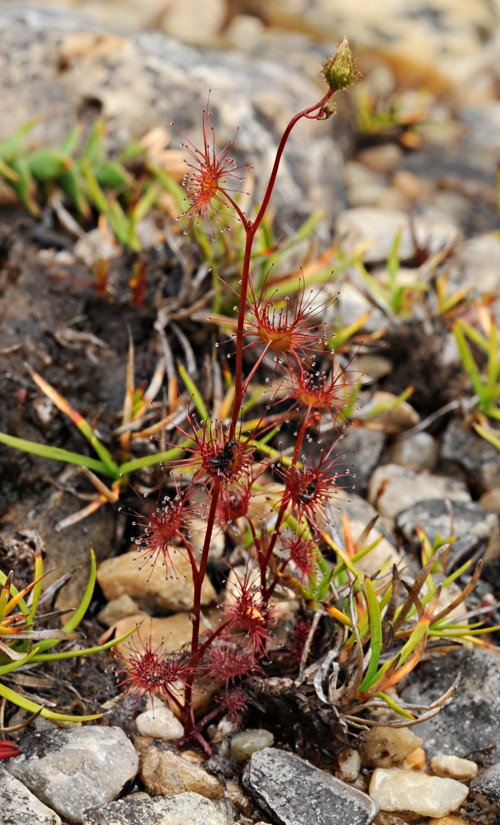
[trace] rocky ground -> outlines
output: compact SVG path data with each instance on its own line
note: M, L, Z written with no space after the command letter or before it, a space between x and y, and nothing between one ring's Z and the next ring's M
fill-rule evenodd
M251 159L257 187L268 171L280 131L295 111L318 97L318 64L345 33L359 57L364 77L331 124L307 124L308 133L292 136L272 204L277 236L285 242L315 209L323 213L308 241L292 250L287 266L318 261L335 273L326 288L335 294L335 322L341 330L367 313L351 356L364 384L343 449L355 475L354 488L331 515L336 530L347 513L356 536L378 515L367 540L383 539L365 561L367 574L374 574L385 560L414 562L420 550L419 527L431 538L457 536L450 549L449 572L471 559L486 560L473 605L487 608L490 622L499 624L500 462L498 450L474 432L474 398L450 331L453 314L442 311L438 282L449 296L467 295L457 306L471 322L500 320L500 247L496 168L500 155L499 3L434 0L411 8L401 0L385 0L374 10L352 1L348 9L333 0L208 0L102 3L67 1L65 11L15 2L0 4L0 82L2 90L0 141L36 115L42 116L29 138L41 145L57 145L75 124L104 118L115 149L162 126L165 146L179 147L170 120L194 137L209 87L221 146L239 130L235 153L239 163ZM115 700L117 679L106 656L54 668L30 685L44 702L57 700L68 713L90 713L111 702L105 724L60 729L42 719L18 734L23 753L0 766L0 797L5 825L40 823L225 825L232 822L314 825L345 823L465 825L500 822L500 659L489 651L461 648L422 663L403 685L405 701L428 707L461 675L452 700L439 715L411 729L372 728L334 759L315 729L286 736L292 720L257 711L246 729L221 744L207 763L195 749L178 753L179 723L159 701L153 709ZM75 230L55 203L31 218L5 187L0 194L0 331L1 431L77 451L82 449L81 437L33 385L25 362L52 383L110 441L122 405L129 329L135 347L135 383L147 385L162 359L166 325L173 321L197 354L214 343L207 272L189 244L170 232L168 209L139 228L149 277L143 302L134 307L128 283L134 254L124 252L102 225L90 231ZM93 644L108 627L120 631L151 616L151 637L179 649L190 639L189 592L165 579L160 568L139 575L126 551L129 525L117 507L107 506L79 523L60 530L62 522L87 502L90 490L78 472L0 446L0 568L29 581L34 545L42 544L53 578L78 568L59 598L59 607L76 606L85 583L90 543L98 554L100 589L83 627ZM394 311L388 291L387 261L398 230L402 304ZM111 260L106 295L97 294L90 272L105 255ZM357 254L363 266L340 266L341 261ZM206 605L218 600L214 588L207 582ZM392 402L411 385L414 392L401 404ZM171 345L186 356L180 334ZM132 494L122 507L136 507Z

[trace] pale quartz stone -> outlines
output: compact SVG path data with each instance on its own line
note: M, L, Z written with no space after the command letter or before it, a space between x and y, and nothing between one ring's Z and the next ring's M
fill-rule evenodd
M214 776L208 773L200 764L196 764L188 755L159 748L154 743L146 747L141 754L140 774L146 788L149 793L154 796L172 796L188 792L196 793L213 800L222 798L222 792L219 780Z
M395 768L378 768L374 771L370 784L369 794L378 803L383 811L410 812L429 817L442 817L458 809L465 800L468 794L468 788L457 780L430 776L423 773Z
M346 748L340 753L338 758L339 766L338 776L345 782L355 782L357 779L361 769L361 760L359 751L352 748Z
M253 753L273 745L274 741L274 736L270 731L263 729L249 729L236 733L231 739L231 754L237 762L244 762L248 760Z
M400 767L410 770L425 770L426 764L426 751L421 747L419 747L409 753L401 763Z
M423 740L409 728L397 728L378 726L370 729L362 735L360 743L360 755L363 766L370 767L390 767L400 762L409 754L421 745Z
M141 609L163 612L173 612L192 609L193 603L193 592L192 571L186 554L174 548L169 553L169 570L165 569L160 560L155 564L140 558L139 549L103 561L97 571L98 582L107 600L115 599L125 594L135 601ZM216 592L206 576L202 588L201 598L203 606L216 600Z
M440 754L433 757L430 762L430 766L432 771L436 776L452 778L458 780L464 780L469 779L477 775L478 767L476 763L471 760L465 759L449 754Z
M397 396L387 391L376 391L370 402L357 413L356 417L361 420L368 420L371 426L382 430L388 435L399 435L403 432L419 424L419 416L415 409L407 401L397 402Z
M394 464L386 464L378 467L371 476L368 489L368 500L375 505L379 513L388 521L394 520L398 514L419 502L429 499L449 499L453 501L471 502L471 497L465 484L456 478L450 479L426 472L416 473L404 467Z
M150 708L138 715L135 721L138 732L144 736L149 736L167 741L179 739L183 736L184 730L182 725L169 708L159 700L155 700L154 706Z

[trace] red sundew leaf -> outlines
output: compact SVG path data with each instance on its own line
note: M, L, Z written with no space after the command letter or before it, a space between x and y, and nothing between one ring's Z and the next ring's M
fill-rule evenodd
M252 282L250 281L250 295L245 322L245 336L253 339L245 348L265 348L259 360L270 351L278 357L283 357L302 370L302 362L305 354L313 355L317 353L319 344L326 348L326 337L319 332L322 325L321 314L322 307L317 305L316 298L317 293L312 290L306 297L304 285L301 289L295 302L291 303L288 295L285 299L274 301L272 295L268 297L265 284L257 297Z
M208 649L204 671L207 677L225 681L227 683L233 682L234 680L251 672L261 671L261 669L256 661L253 649L244 648L225 640L218 640Z
M300 369L289 369L289 382L284 385L283 390L286 398L281 400L291 399L298 402L307 409L308 414L317 413L331 415L335 421L340 416L345 405L345 390L349 383L345 370L328 373L324 371L306 370L302 365Z
M125 686L125 695L137 694L137 704L146 695L163 697L170 704L180 708L180 702L177 695L179 684L184 685L191 675L191 669L187 658L184 652L169 654L165 653L165 646L163 641L154 650L151 645L151 639L144 643L139 635L139 643L129 642L129 655L119 654L125 666L120 672L126 676L119 684L119 688Z
M178 461L178 466L194 467L193 483L202 482L211 487L215 482L221 482L225 486L231 485L250 477L252 467L255 463L253 457L255 450L252 432L247 438L242 438L240 434L235 434L231 439L221 420L205 421L201 427L197 425L195 420L188 415L191 432L187 432L179 427L179 431L186 437L192 440L194 446L185 448L190 457Z
M129 515L135 516L134 526L143 530L133 539L138 549L137 557L150 562L153 568L159 560L164 564L167 575L176 575L176 570L173 550L180 552L184 549L191 561L193 557L188 536L193 517L199 516L199 508L190 502L191 488L181 488L177 485L173 499L166 495L156 507L149 505L148 512L144 515L135 511L129 511Z
M233 570L235 582L229 590L230 600L225 607L226 619L232 624L244 631L251 646L255 657L260 658L266 654L266 642L270 641L272 637L269 627L273 620L271 611L267 602L263 599L260 587L254 583L254 577L248 568L242 580Z
M307 519L314 532L319 532L318 519L326 517L326 508L330 501L339 495L339 490L346 488L338 483L339 479L347 477L352 478L349 470L344 469L340 472L336 471L335 467L342 457L332 454L340 439L339 437L327 450L322 450L318 459L309 463L304 460L301 466L293 465L289 468L277 468L277 472L284 479L283 505L290 506L299 521L303 516Z
M317 546L313 539L306 539L299 535L297 536L283 537L281 542L284 552L288 557L288 561L297 572L297 575L301 582L309 579L314 569L317 556Z
M183 139L181 145L188 155L186 162L187 170L183 183L186 190L187 208L183 214L188 215L193 219L199 215L206 219L215 235L212 223L213 212L217 207L226 209L230 206L241 218L245 217L235 202L233 196L241 190L239 186L245 178L241 173L249 167L246 163L238 166L230 154L235 142L235 138L228 141L220 152L216 152L214 128L212 122L212 114L209 109L210 97L209 93L206 106L203 110L202 125L203 147L199 148L184 134L177 130ZM176 128L174 122L170 124Z

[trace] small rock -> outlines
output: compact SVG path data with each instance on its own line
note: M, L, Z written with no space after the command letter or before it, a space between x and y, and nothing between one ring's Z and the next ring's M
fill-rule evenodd
M154 706L148 709L136 717L135 721L137 729L140 735L161 739L167 741L171 741L179 739L183 736L184 730L183 726L168 707L159 700L154 700Z
M484 555L493 556L500 548L500 519L497 513L487 513L480 505L474 502L450 501L438 500L435 495L431 500L421 500L410 507L397 514L396 521L397 528L417 553L420 547L420 541L416 532L417 527L423 528L431 542L440 534L444 540L451 535L459 537L451 544L450 559L451 567L457 567L469 558L477 558Z
M4 767L0 766L0 808L2 819L2 825L32 825L36 823L40 825L61 825L61 819L57 814L45 805L34 795L28 789L25 785L9 773Z
M456 286L471 287L481 296L494 295L500 293L500 240L497 234L493 233L465 240L460 246L450 262L452 267L457 267L461 282Z
M244 784L260 806L280 825L325 825L347 825L369 825L375 817L378 809L377 804L365 794L298 757L290 753L272 748L267 748L253 754L243 775Z
M356 360L356 371L358 370L362 375L366 376L373 381L377 381L391 373L393 368L392 362L389 359L379 355L367 353L368 354L360 354Z
M343 212L338 219L336 227L337 238L340 242L343 250L348 254L352 253L360 244L367 248L363 256L365 263L373 264L385 262L390 254L397 233L402 232L398 255L401 261L409 260L414 254L415 249L410 226L409 216L405 212L368 207L357 207ZM416 217L413 222L417 242L436 252L446 246L451 246L458 242L461 236L457 227L450 222L428 217Z
M217 807L215 803L208 799L195 793L187 792L175 796L159 797L153 799L145 798L127 798L96 808L86 811L82 820L82 825L100 825L104 823L108 825L138 825L138 823L152 825L227 825L227 813Z
M361 768L361 760L359 751L353 748L347 747L338 756L338 775L341 780L345 782L354 783L358 778Z
M415 472L419 472L423 470L431 472L436 465L438 454L438 448L435 440L429 433L423 432L419 432L397 440L391 447L388 453L389 462L400 465Z
M412 406L406 401L396 403L397 397L392 393L384 391L375 391L369 403L356 414L357 420L368 421L371 428L381 429L385 434L390 436L399 435L417 425L420 419L418 414ZM382 408L380 412L374 412L378 406Z
M349 202L352 207L369 207L378 205L380 198L384 191L386 185L384 177L381 174L371 170L357 161L352 160L345 163L344 170L344 178Z
M206 46L208 42L213 42L218 35L224 16L224 0L206 0L200 5L199 0L182 0L182 2L170 2L164 6L166 10L161 18L160 26L169 35L184 42L195 45ZM197 24L193 25L195 19Z
M472 780L470 788L471 794L478 802L482 806L490 810L500 811L500 763L496 763L482 772L481 774Z
M441 817L428 822L427 825L471 825L471 819L466 819L458 815L450 814L449 816Z
M467 124L467 134L465 146L472 154L477 156L485 169L490 169L497 160L500 150L500 101L487 101L464 107L460 112L461 120Z
M368 317L363 323L363 331L368 332L377 332L384 329L387 324L387 317L380 309L374 308L373 304L356 286L345 280L340 291L335 304L335 311L336 322L340 325L344 327L356 322L363 314L368 313Z
M358 153L359 160L368 168L374 171L387 175L394 171L395 168L403 156L403 152L402 148L394 143L387 143L379 146L375 146L364 149Z
M460 675L460 682L451 703L442 709L438 715L412 728L424 739L427 752L431 756L444 752L461 756L493 746L492 758L498 760L500 756L500 660L489 652L484 650L460 648L434 660L423 663L409 675L407 684L402 692L402 698L405 702L428 706L439 698Z
M198 763L189 759L178 752L159 747L154 742L141 753L140 774L146 788L154 796L160 795L173 796L190 792L200 795L209 799L220 799L222 795L221 785L216 777L210 774Z
M470 501L470 495L462 482L425 472L417 474L410 470L395 464L386 464L378 467L372 475L368 490L368 498L382 516L391 521L401 512L408 509L418 502L429 499L448 499L454 501Z
M435 776L452 778L461 781L470 779L477 775L478 767L476 763L470 760L461 758L454 755L446 754L438 754L430 759L430 767Z
M375 820L374 825L408 825L407 820L400 817L393 813L383 811L379 811Z
M428 182L405 169L401 169L395 173L393 180L393 186L401 192L409 201L416 201L429 194L429 186Z
M366 490L370 476L378 465L385 442L385 434L381 431L358 427L349 430L341 443L341 449L336 464L340 473L344 469L354 470L352 476L355 493L362 494Z
M360 739L360 755L363 766L391 767L399 763L409 754L422 744L423 740L413 732L411 728L395 728L388 726L375 726L363 733Z
M120 620L114 627L115 635L119 636L124 634L133 628L137 627L137 632L116 647L119 653L127 658L132 650L142 652L146 645L153 650L160 648L166 653L172 653L178 651L190 642L192 633L192 624L188 613L179 613L163 618L153 618L143 612Z
M88 726L68 729L57 729L32 734L27 742L23 741L23 755L9 761L7 768L10 773L25 784L41 800L71 822L81 823L85 809L100 805L113 800L127 783L136 776L139 761L135 749L120 727Z
M125 594L131 598L142 608L153 610L174 612L191 609L193 601L193 588L190 565L186 555L176 550L171 551L172 563L175 567L176 575L167 577L163 566L159 562L153 566L138 558L138 552L133 550L117 557L105 560L99 567L97 575L98 582L107 600L115 599ZM202 588L202 604L207 605L216 599L215 590L207 577Z
M126 594L124 594L108 602L98 615L98 619L100 623L108 627L115 625L124 618L140 613L137 603Z
M230 747L232 757L238 762L245 762L250 758L252 754L267 747L271 747L274 743L274 736L270 731L263 729L246 729L235 734L231 739Z
M500 485L500 466L498 450L470 429L464 428L461 421L453 419L448 426L444 434L441 447L442 457L452 463L452 467L459 467L465 470L471 483L477 487L481 493Z
M410 771L397 768L377 768L372 775L369 792L384 811L411 812L422 816L441 817L459 808L468 795L468 788L455 780L429 776L420 772Z
M408 770L417 770L421 771L425 770L427 760L425 750L421 747L417 747L407 755L401 763L401 767Z
M500 485L489 490L481 496L479 500L479 504L486 510L492 511L500 514Z

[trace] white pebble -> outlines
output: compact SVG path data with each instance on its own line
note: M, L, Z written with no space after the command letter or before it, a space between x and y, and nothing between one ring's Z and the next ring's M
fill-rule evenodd
M413 812L423 816L438 818L442 817L459 808L465 800L468 794L468 788L457 780L430 776L423 773L395 768L384 769L379 767L374 771L370 784L369 794L378 803L383 811L394 812Z
M446 777L458 780L467 780L477 775L478 771L478 767L476 763L471 760L462 758L449 754L438 754L430 760L430 766L433 773L437 776L442 777Z
M136 725L138 732L142 735L169 741L178 739L182 737L184 732L183 726L170 710L169 708L158 702L155 707L145 711L137 716L136 721Z
M237 733L232 737L230 746L231 750L231 754L237 762L243 762L248 760L253 753L272 746L274 742L273 734L269 731L264 729L248 729Z

